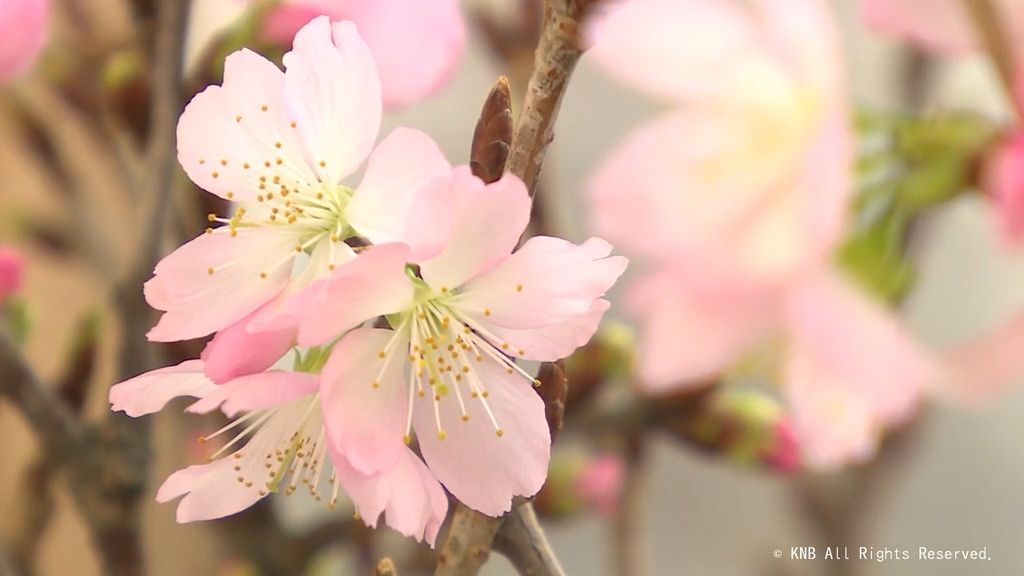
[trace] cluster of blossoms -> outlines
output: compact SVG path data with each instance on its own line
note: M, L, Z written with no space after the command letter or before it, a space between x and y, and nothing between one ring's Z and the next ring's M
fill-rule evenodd
M595 238L578 245L556 238L535 236L516 248L529 220L531 201L524 184L512 174L486 185L463 167L451 167L428 135L400 127L374 146L382 115L381 85L373 56L352 23L316 18L299 30L281 69L247 49L226 58L223 86L211 86L191 100L178 123L179 161L193 183L235 205L230 215L209 217L214 226L161 261L144 289L148 303L164 313L149 339L163 342L213 336L200 358L148 373L112 387L112 407L134 416L153 413L179 395L199 398L186 410L200 414L220 409L233 421L204 440L227 439L207 462L175 472L159 490L159 501L185 496L178 506L178 521L210 519L238 512L272 492L305 489L332 505L345 492L366 524L375 526L382 512L391 528L432 543L448 508L446 492L482 513L495 516L509 510L513 497L534 495L543 484L550 455L550 437L534 377L515 360L554 361L589 341L609 303L601 298L627 266L625 258L610 256L611 245ZM365 163L365 171L357 187L343 183Z
M777 382L792 414L794 430L808 464L825 469L870 457L883 430L911 414L922 391L936 379L937 366L890 315L842 275L830 261L844 231L850 192L851 141L837 33L824 2L817 0L760 0L748 3L717 0L628 0L612 3L590 27L591 56L610 73L634 87L670 102L672 110L635 130L594 175L589 186L595 229L646 263L650 271L631 285L626 304L642 325L640 379L647 392L658 393L725 374L726 380Z

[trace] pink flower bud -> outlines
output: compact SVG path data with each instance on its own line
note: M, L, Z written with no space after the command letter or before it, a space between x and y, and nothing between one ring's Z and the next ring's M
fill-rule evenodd
M1024 235L1024 130L1016 130L1005 137L995 146L986 162L983 180L983 185L987 194L994 202L1000 227L1005 239L1014 243L1019 242Z
M602 515L610 515L614 513L618 506L625 470L624 464L620 456L606 455L597 457L586 462L575 481L575 488L578 496L586 505Z
M24 266L22 257L20 253L10 248L0 247L0 304L7 300L7 298L17 292L21 287Z
M774 430L775 434L773 447L764 458L764 463L775 471L785 474L793 473L799 471L801 467L801 457L799 443L790 423L786 418L776 423Z
M4 38L0 45L0 83L7 82L30 67L43 47L46 38L48 0L5 0L0 6L0 38Z

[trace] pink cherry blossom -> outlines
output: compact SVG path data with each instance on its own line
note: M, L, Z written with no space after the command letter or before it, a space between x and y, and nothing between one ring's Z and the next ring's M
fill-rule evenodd
M379 70L383 100L386 106L402 106L421 100L434 92L448 80L457 64L465 43L466 29L456 0L435 0L431 2L409 2L405 0L287 0L266 14L263 35L270 41L287 45L301 26L318 15L327 15L333 20L349 20L354 23L369 47Z
M790 408L795 440L809 465L825 469L870 456L884 430L906 419L939 369L888 313L830 270L830 260L843 231L850 190L850 139L837 33L824 2L816 0L762 0L751 3L711 0L629 0L612 3L588 32L596 62L629 85L668 101L673 109L633 131L596 172L589 183L595 229L645 259L652 267L629 288L627 308L641 324L639 373L644 391L655 394L726 375L738 361L751 358L758 376L777 383Z
M171 399L182 396L199 398L186 410L203 414L220 408L233 422L200 440L204 442L224 436L231 439L211 455L209 463L190 466L171 475L158 490L157 501L166 502L183 496L176 511L179 523L221 518L244 510L272 492L294 493L301 483L318 502L326 497L333 508L343 488L352 499L360 516L367 525L375 528L383 512L387 526L432 545L447 511L447 498L439 483L413 453L406 448L392 469L368 476L351 468L345 458L334 454L325 437L322 413L319 409L319 378L312 374L272 371L248 375L217 385L205 376L202 360L192 360L174 367L157 370L113 386L109 395L113 408L137 417L158 411Z
M532 388L536 382L513 359L549 361L565 357L590 339L609 303L600 298L624 270L626 259L609 256L612 246L596 238L579 245L548 237L535 237L513 252L529 220L531 201L523 183L511 174L488 186L460 166L450 181L452 233L441 253L420 263L419 276L408 274L401 247L376 246L292 299L300 317L298 342L311 346L327 343L343 334L322 371L321 395L332 447L360 473L372 474L391 469L403 455L414 432L427 467L458 500L485 514L496 516L510 509L512 497L535 495L545 480L551 444L542 401ZM377 315L387 315L390 329L358 327Z
M23 258L19 252L11 248L0 246L0 304L19 291L21 287L24 268Z
M606 14L592 23L587 34L593 45L589 53L599 65L632 87L666 100L673 108L634 130L593 175L588 186L595 229L618 245L654 260L686 260L703 274L726 275L754 283L775 282L827 257L841 234L849 193L849 136L837 33L825 6L814 0L762 0L748 5L730 0L622 0L609 3Z
M257 54L243 49L226 59L224 85L208 87L188 104L178 124L178 154L180 163L193 182L213 194L238 203L230 218L210 217L221 225L190 241L159 263L145 289L148 303L165 313L149 334L150 340L167 341L196 338L224 329L271 302L271 316L287 296L356 255L342 241L357 234L375 242L406 241L413 249L410 259L415 262L438 250L443 227L413 226L410 216L421 212L431 198L420 191L449 174L451 168L429 136L410 129L396 129L371 152L381 118L380 84L370 52L351 23L331 23L322 16L303 27L296 36L293 50L284 56L285 73ZM342 182L366 161L362 183L354 189ZM309 253L309 263L301 274L293 276L294 261L301 253Z
M0 83L6 83L25 71L33 64L43 47L47 37L47 26L49 6L48 0L0 0L0 37L3 41L0 45Z

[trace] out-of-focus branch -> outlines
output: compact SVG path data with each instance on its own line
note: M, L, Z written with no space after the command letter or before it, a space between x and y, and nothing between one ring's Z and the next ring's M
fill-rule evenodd
M620 501L612 523L612 548L614 573L633 576L641 576L648 573L645 549L644 524L647 491L646 486L646 451L643 434L636 434L627 438L625 475L623 483Z
M65 404L40 382L5 331L0 331L0 393L7 397L22 413L29 424L33 427L45 450L54 460L64 460L81 448L85 434L82 426Z
M509 559L522 576L564 576L565 573L549 544L531 504L527 503L516 508L507 516L494 540L494 549Z
M976 30L998 73L1006 94L1019 121L1024 114L1023 103L1016 100L1016 65L1013 47L1004 27L997 7L993 0L963 0L968 12L971 16Z

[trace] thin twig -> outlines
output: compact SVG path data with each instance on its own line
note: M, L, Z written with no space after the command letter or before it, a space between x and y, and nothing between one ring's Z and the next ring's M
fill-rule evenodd
M612 523L612 546L614 574L625 576L641 576L648 573L644 531L644 520L647 497L646 476L646 451L642 434L637 434L627 438L625 476L619 505Z
M1024 102L1018 102L1016 84L1016 63L1012 44L1007 33L1001 22L1001 17L997 7L993 0L963 0L966 8L972 19L975 29L978 34L983 45L990 56L999 76L1012 107L1019 121L1024 115Z
M494 540L494 549L509 559L522 576L565 576L564 571L547 540L546 536L540 525L532 504L526 503L516 508L507 516Z

